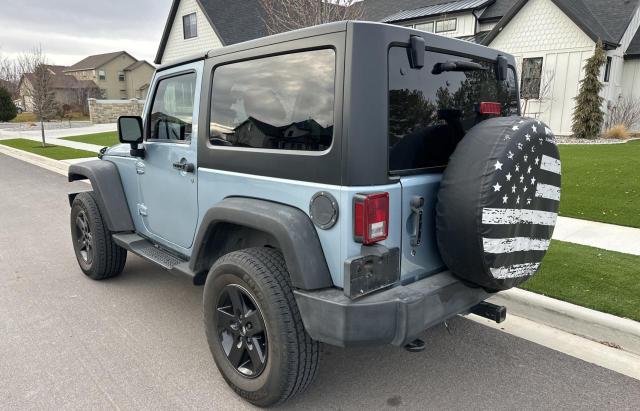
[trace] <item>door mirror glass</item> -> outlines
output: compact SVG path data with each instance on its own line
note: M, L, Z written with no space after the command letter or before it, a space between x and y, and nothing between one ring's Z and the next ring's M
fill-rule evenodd
M138 116L122 116L118 118L118 134L120 142L135 145L142 142L143 138L143 127L142 118Z

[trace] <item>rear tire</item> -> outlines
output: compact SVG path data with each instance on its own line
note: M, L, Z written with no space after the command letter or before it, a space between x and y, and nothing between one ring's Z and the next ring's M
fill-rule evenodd
M277 250L266 248L252 248L230 253L220 258L211 269L207 278L204 291L204 314L207 339L215 362L225 380L236 393L253 404L264 407L282 402L303 391L311 384L317 372L319 360L319 344L306 333L290 286L289 277L282 254ZM233 299L240 302L241 309L234 308ZM233 353L235 349L244 350L242 354ZM233 294L241 295L240 299L229 296Z
M77 260L83 272L93 280L102 280L116 276L122 272L126 263L127 251L113 242L111 231L106 227L93 192L78 193L72 204L70 221L72 239Z

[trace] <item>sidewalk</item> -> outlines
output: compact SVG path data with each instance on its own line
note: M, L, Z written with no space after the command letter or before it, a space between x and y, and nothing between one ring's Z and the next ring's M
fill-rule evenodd
M113 124L101 124L84 127L79 127L62 129L48 130L45 131L45 138L47 143L83 150L97 152L103 147L101 146L61 139L64 137L68 137L81 135L92 134L114 131L118 128L114 122ZM0 139L6 139L21 138L36 141L41 141L41 130L20 130L0 129Z
M640 255L640 229L590 221L564 217L559 217L553 235L553 239L563 241L629 254Z

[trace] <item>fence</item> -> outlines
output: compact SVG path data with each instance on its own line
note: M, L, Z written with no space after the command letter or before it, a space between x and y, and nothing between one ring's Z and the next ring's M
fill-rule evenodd
M88 100L91 123L96 124L113 123L117 122L118 117L125 115L132 115L137 116L141 115L143 110L144 100L133 99L127 100L99 100L91 98Z

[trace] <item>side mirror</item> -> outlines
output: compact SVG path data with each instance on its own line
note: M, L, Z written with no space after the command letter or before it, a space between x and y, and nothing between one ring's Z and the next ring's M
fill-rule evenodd
M425 52L425 39L419 36L412 35L410 38L410 67L413 69L420 69L424 66Z
M139 149L137 145L143 142L143 125L142 118L138 116L122 116L118 118L118 135L120 143L130 144L131 148L131 155L137 157L144 157L144 149Z

